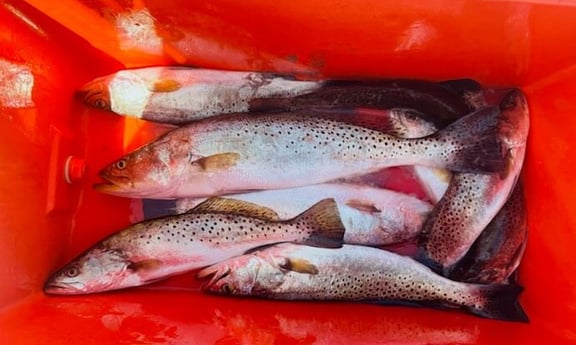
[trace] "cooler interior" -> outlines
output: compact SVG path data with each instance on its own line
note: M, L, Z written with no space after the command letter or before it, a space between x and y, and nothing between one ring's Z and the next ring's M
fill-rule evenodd
M576 8L570 2L546 1L372 1L263 1L259 0L194 2L180 0L0 1L0 192L0 344L369 344L518 344L541 342L560 344L576 343L576 268L571 257L576 240L576 206L571 159L576 155L576 146L572 141L576 128L572 115L576 109L576 40ZM521 301L531 319L529 325L488 320L461 313L418 308L340 303L281 302L202 295L192 273L149 286L122 291L83 296L45 296L41 287L49 274L98 240L143 217L143 201L102 195L92 189L99 169L131 149L162 133L166 128L88 108L74 98L74 90L91 79L126 67L177 64L226 69L313 73L336 78L417 78L431 80L471 78L491 87L519 86L527 94L531 115L531 128L523 177L528 205L529 241L520 272L520 282L525 288ZM73 156L69 184L64 178L66 162Z

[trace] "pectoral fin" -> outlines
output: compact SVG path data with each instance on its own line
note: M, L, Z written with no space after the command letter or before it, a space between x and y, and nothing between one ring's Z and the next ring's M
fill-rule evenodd
M318 268L314 265L308 261L304 259L294 258L286 258L285 262L280 266L281 268L295 272L309 274L313 275L318 274Z
M193 162L199 165L203 170L208 171L222 170L235 166L240 156L238 153L221 153L199 159Z
M161 266L162 262L161 260L153 259L147 259L149 260L144 260L136 262L133 262L128 265L128 269L135 271L146 271L153 270Z
M150 86L150 90L154 92L172 92L177 90L181 88L181 84L178 82L174 80L170 79L162 79L156 81Z
M451 179L452 175L451 172L445 169L439 168L430 168L439 180L445 183L449 183Z
M352 199L347 202L346 201L346 205L353 208L363 212L374 213L379 213L382 211L373 205L375 204L365 201Z

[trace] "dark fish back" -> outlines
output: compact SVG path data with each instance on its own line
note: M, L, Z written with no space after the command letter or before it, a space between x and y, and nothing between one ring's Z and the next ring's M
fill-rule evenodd
M522 185L518 183L508 201L482 233L462 260L458 262L450 274L451 279L473 283L491 284L496 283L505 283L518 265L522 257L527 239L527 228L525 200Z
M250 111L277 111L288 110L292 111L313 109L320 112L324 109L332 109L337 108L341 109L363 107L382 109L397 108L410 108L426 115L426 119L441 128L473 110L459 94L437 83L417 80L389 80L387 81L329 81L318 91L288 99L276 98L265 98L255 99L250 102Z

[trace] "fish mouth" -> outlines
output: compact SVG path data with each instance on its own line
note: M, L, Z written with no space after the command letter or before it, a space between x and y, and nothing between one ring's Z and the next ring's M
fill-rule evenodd
M99 176L104 182L97 183L92 186L96 191L108 194L120 194L126 192L134 187L133 183L128 177L124 176L111 176L104 173L100 173Z
M104 182L105 183L97 183L93 185L93 189L101 193L115 195L123 194L128 193L127 186Z
M68 285L63 285L55 283L49 283L45 285L43 289L44 293L48 294L59 295L63 295L82 294L82 292Z

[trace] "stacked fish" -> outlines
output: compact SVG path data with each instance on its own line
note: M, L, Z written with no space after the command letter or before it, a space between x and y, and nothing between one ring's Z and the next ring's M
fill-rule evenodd
M122 197L176 200L173 214L137 223L102 240L49 278L44 290L51 294L84 294L143 285L198 268L197 278L207 279L202 289L210 293L292 300L331 300L418 305L461 309L486 318L527 322L527 317L518 300L521 289L512 276L519 266L525 246L527 233L523 189L518 181L523 163L529 123L527 103L520 90L486 91L470 79L440 83L407 80L352 81L304 81L272 74L207 70L176 67L158 67L123 71L91 81L80 92L86 103L110 111L178 127L102 169L100 176L105 182L95 185L97 191ZM382 176L388 174L390 181L398 180L400 170L426 193L419 197L383 188ZM413 243L415 250L398 251L398 244Z

